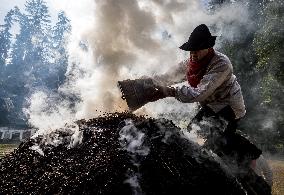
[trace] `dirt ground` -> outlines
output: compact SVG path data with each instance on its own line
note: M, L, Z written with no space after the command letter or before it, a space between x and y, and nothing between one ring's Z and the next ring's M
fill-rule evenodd
M273 171L273 180L272 195L284 195L284 161L282 160L269 160L269 163Z
M0 144L0 158L1 158L7 154L13 151L18 145L16 144Z

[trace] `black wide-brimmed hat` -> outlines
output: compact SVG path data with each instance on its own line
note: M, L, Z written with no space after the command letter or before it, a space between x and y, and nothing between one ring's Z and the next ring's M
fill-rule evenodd
M205 24L201 24L194 29L189 38L188 41L181 46L179 48L186 51L195 51L210 48L214 46L215 45L215 41L217 36L212 36L208 28Z

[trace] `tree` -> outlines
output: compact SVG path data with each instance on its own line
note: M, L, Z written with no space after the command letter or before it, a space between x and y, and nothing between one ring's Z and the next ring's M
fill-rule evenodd
M20 33L16 37L16 41L12 49L12 54L13 58L9 68L8 74L15 74L15 69L20 70L16 72L24 73L28 76L35 73L34 71L38 68L43 65L45 52L47 48L50 32L50 25L51 21L49 19L48 9L45 2L41 0L28 0L25 5L26 14L18 12L18 19L20 27Z
M284 20L284 4L282 1L277 0L270 2L267 6L264 11L264 22L261 26L255 37L254 42L254 47L258 57L258 61L257 66L258 70L275 75L275 79L283 84L284 84L284 58L281 54L283 53L284 49L284 27L280 24L283 24Z
M4 19L4 25L0 25L0 67L1 74L3 73L3 69L6 64L6 61L8 57L8 53L10 48L12 35L10 32L13 22L13 18L15 10L13 9L12 8L6 15ZM15 9L17 9L16 7ZM2 74L1 76L3 76Z
M50 57L52 62L49 67L49 77L46 81L49 88L57 89L59 85L60 85L64 82L65 78L65 74L67 69L68 63L68 53L66 50L66 46L71 30L70 20L66 17L65 13L61 11L58 15L58 20L55 26L53 27L52 32L52 47L51 45L52 51L49 53L53 54Z
M284 29L283 25L284 19L284 5L283 1L279 0L275 0L268 3L265 8L263 12L264 20L256 34L253 44L256 53L258 58L258 61L256 65L256 69L260 72L262 76L261 83L261 92L263 99L262 105L267 108L271 109L275 113L274 120L275 124L274 127L282 140L283 144L284 134L284 102L283 98L284 84L284 59L283 55L284 51Z
M7 93L5 80L6 82L5 73L6 66L8 63L10 47L11 49L11 43L12 35L10 32L11 28L15 20L16 22L15 13L19 10L16 6L15 8L10 10L6 15L4 19L4 24L0 26L0 124L5 124L9 123L7 116L12 106L9 98L9 94Z
M42 76L47 68L48 65L45 60L50 38L50 18L47 7L45 2L41 0L27 0L25 7L26 13L17 12L17 17L21 31L16 36L16 41L12 46L11 55L12 59L10 64L8 64L6 72L7 78L5 84L13 104L13 108L10 112L9 117L11 122L18 123L25 123L25 117L21 109L24 107L25 99L29 94L33 92L35 88L42 85Z
M65 78L65 74L68 63L68 54L66 46L71 29L70 21L62 11L58 15L58 20L54 27L51 26L50 16L46 3L42 0L27 0L25 6L25 11L23 12L16 7L7 14L4 25L0 25L0 62L1 68L6 67L1 71L0 88L0 107L1 115L0 124L7 123L19 125L25 125L27 120L22 110L27 106L27 99L37 90L43 90L57 92L58 86L62 84ZM19 27L19 31L13 38L9 31L17 21ZM12 44L12 38L15 39Z

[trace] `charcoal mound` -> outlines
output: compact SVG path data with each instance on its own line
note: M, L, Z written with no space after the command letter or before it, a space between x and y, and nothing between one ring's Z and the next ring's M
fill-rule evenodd
M25 141L13 152L0 161L0 194L202 194L234 194L239 195L247 193L235 177L229 174L208 152L189 140L180 133L180 129L169 120L148 118L127 113L114 113L103 115L95 119L76 121L82 136L81 142L70 148L72 136L68 130L60 130L53 132L54 136L59 136L61 141L56 144L46 143L43 136Z

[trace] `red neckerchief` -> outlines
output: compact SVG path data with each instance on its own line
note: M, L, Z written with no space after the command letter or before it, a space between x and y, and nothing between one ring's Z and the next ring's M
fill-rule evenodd
M194 62L190 59L187 66L187 79L190 86L196 88L198 84L199 84L205 73L208 65L214 56L214 50L213 48L209 48L209 51L207 55L201 60L197 62Z

